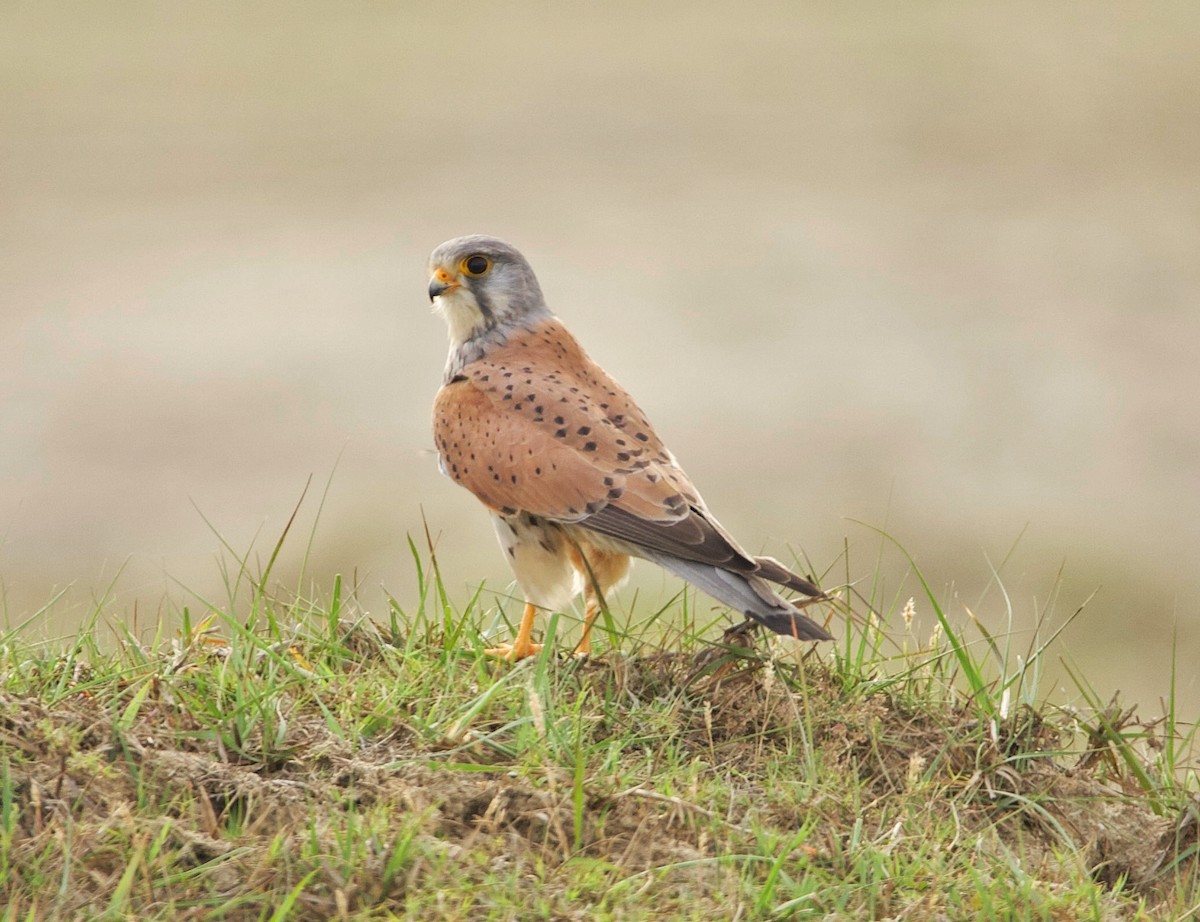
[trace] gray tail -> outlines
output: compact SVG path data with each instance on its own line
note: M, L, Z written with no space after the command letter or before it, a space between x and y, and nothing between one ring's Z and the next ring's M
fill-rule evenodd
M822 627L802 614L796 606L776 594L764 579L757 575L732 572L714 566L663 554L643 552L649 559L727 605L778 634L795 637L802 640L829 640L833 637ZM811 586L816 599L826 598L815 586ZM787 574L782 565L774 561L769 562ZM771 576L770 566L764 575Z

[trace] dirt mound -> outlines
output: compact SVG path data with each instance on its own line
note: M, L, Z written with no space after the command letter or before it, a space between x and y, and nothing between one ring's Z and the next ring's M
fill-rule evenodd
M440 909L446 917L477 918L501 880L515 903L544 905L546 917L568 918L575 907L648 888L658 907L719 914L744 868L729 868L762 835L801 836L796 865L840 874L856 827L901 828L906 812L922 811L928 825L958 829L946 848L995 848L1021 854L1027 867L1056 865L1069 853L1098 881L1155 899L1178 871L1177 856L1196 849L1195 812L1175 821L1156 816L1144 799L1100 777L1094 755L1058 756L1062 732L1031 711L997 730L967 712L929 711L882 691L850 697L826 666L791 668L715 650L699 655L616 656L554 664L555 701L583 703L576 721L587 722L587 765L555 763L535 748L517 746L519 722L479 719L474 736L440 737L400 720L369 735L347 735L313 703L279 702L286 719L286 756L257 761L231 753L178 704L167 680L152 680L136 710L129 705L136 685L111 698L83 689L57 698L0 695L0 756L3 765L12 894L36 892L38 879L70 881L55 911L82 914L124 892L146 916L170 910L174 918L260 918L264 908L249 893L294 900L290 918L324 918L436 902L452 883L475 885L481 903ZM588 864L595 870L560 894L550 896L558 872ZM23 908L41 916L35 899Z

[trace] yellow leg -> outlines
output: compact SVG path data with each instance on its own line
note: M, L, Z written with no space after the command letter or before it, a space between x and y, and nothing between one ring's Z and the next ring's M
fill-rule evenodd
M601 608L599 599L590 587L585 595L586 600L585 617L581 638L574 651L574 656L583 657L590 655L591 651L590 635L595 619Z
M526 602L522 619L515 639L512 644L502 644L496 647L485 650L486 654L504 659L513 662L535 655L541 651L543 645L532 643L531 639L536 610L533 604Z
M605 593L622 583L629 571L630 560L627 555L616 552L603 550L589 544L585 546L573 546L572 561L576 568L583 575L585 588L585 618L581 638L574 652L576 657L585 657L591 654L590 636L596 618L604 606Z

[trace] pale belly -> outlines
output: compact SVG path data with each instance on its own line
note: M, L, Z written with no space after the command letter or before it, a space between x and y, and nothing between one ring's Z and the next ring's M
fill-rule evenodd
M582 576L572 564L569 545L561 529L548 525L530 516L519 514L512 516L493 515L493 524L498 538L516 578L529 602L547 610L560 611L568 607L571 600L583 590Z
M623 584L629 573L629 556L637 551L625 543L582 528L556 525L529 514L519 513L511 516L493 515L493 524L500 543L527 601L547 610L562 611L586 588L589 572L597 581L599 591L606 594ZM577 554L577 549L586 555L587 563Z

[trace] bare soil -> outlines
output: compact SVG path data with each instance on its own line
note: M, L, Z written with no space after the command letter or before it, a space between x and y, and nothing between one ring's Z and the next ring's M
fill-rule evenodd
M738 660L713 670L712 655L605 656L577 665L570 681L618 700L660 700L684 745L736 783L742 795L722 811L709 800L656 790L651 781L619 790L589 778L579 830L570 771L549 768L536 776L482 746L424 742L403 724L364 741L335 736L318 713L306 713L289 728L293 755L274 764L247 764L190 737L166 694L123 729L113 707L81 691L48 706L35 697L0 696L0 754L12 782L15 821L10 893L20 892L22 874L70 879L70 902L82 913L110 898L129 862L123 843L161 839L163 853L174 853L175 884L167 893L146 893L146 911L173 901L178 919L212 917L214 895L226 899L223 919L259 918L259 907L237 908L239 894L287 889L300 875L286 857L317 837L318 852L338 853L339 815L382 808L412 832L416 848L399 876L384 873L389 849L377 849L352 880L331 866L320 867L295 904L293 918L325 919L372 908L397 908L423 888L443 886L447 874L475 879L481 887L522 867L531 894L557 865L587 859L602 863L617 880L643 873L657 900L719 911L722 884L704 859L737 852L754 828L793 829L814 818L819 826L806 847L810 861L837 866L856 818L886 817L904 798L934 813L955 814L961 844L996 841L1022 855L1026 868L1054 865L1068 848L1098 881L1156 899L1173 878L1163 874L1197 839L1196 815L1157 817L1137 788L1123 789L1113 754L1098 745L1069 758L1049 758L1062 734L1035 712L1019 715L1003 734L989 734L964 715L942 714L942 722L881 692L850 702L822 666L805 666L799 693L761 660ZM780 755L811 745L822 771L844 774L845 785L814 784L806 797L778 791ZM570 894L582 911L604 892ZM852 782L860 793L855 802L836 796Z

